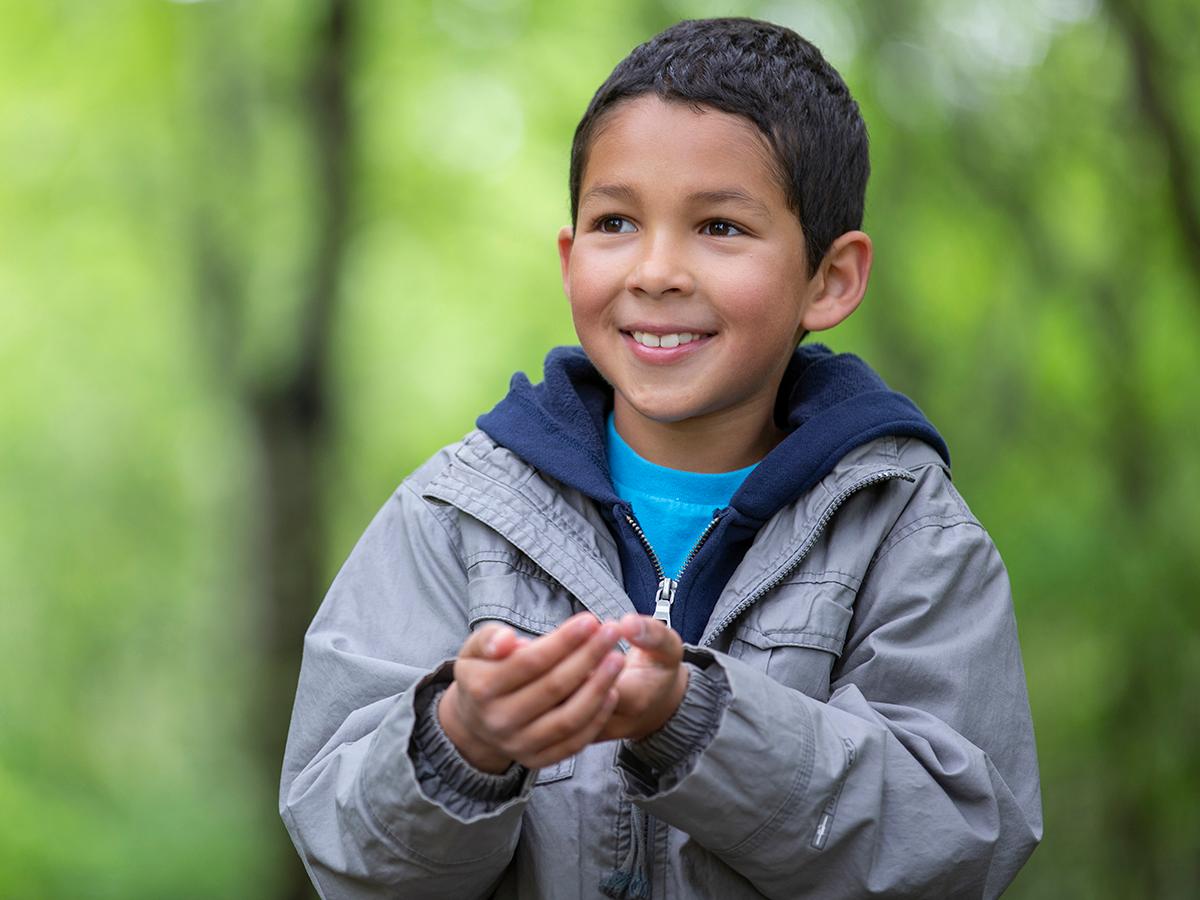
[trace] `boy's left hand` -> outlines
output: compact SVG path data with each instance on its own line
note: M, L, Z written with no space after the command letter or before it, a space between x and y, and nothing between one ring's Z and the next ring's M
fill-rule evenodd
M594 740L640 739L661 728L677 709L686 691L688 683L688 668L682 665L683 644L679 634L661 622L649 616L628 614L617 622L622 637L630 643L625 666L613 685L620 695L617 704L607 724Z

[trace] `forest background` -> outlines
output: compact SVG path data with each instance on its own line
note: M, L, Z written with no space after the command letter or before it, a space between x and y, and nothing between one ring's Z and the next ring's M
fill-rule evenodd
M743 13L789 24L821 46L857 95L871 131L873 164L866 225L878 249L869 295L859 314L823 340L867 357L894 387L914 397L949 440L957 485L1000 547L1011 573L1041 760L1047 837L1009 894L1014 898L1200 897L1200 502L1200 364L1200 6L1189 0L898 0L891 2L436 0L154 2L61 0L0 5L0 898L309 897L276 809L279 765L305 625L358 535L404 475L501 397L514 369L537 375L546 348L573 340L554 250L555 230L567 221L567 157L572 130L592 92L631 46L681 17Z

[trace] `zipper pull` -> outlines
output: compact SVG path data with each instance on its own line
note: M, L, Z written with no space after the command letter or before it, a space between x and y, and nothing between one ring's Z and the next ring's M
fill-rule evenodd
M665 576L661 578L656 592L654 618L664 623L669 627L671 626L670 617L671 608L674 601L677 582Z

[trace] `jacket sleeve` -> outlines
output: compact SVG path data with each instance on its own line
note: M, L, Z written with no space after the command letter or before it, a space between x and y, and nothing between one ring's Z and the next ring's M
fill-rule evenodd
M627 745L618 757L628 792L646 811L684 831L772 897L996 897L1008 885L1040 839L1042 830L1037 761L1008 579L995 547L979 524L966 515L958 520L918 519L885 541L860 589L843 656L833 674L829 701L819 702L722 653L696 649L688 655L721 689L719 719L710 739L694 747L673 766L660 771Z
M405 483L376 516L332 584L305 637L303 659L285 755L280 792L280 813L315 886L326 898L374 898L398 895L464 898L486 896L512 858L533 773L488 776L469 768L440 732L433 705L440 686L451 678L450 661L467 635L466 579L455 528Z

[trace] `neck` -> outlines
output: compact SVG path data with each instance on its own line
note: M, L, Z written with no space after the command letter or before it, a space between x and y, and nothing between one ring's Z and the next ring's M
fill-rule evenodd
M773 418L773 397L770 407L752 406L671 422L656 421L639 414L618 393L614 400L614 425L624 441L642 458L667 468L700 473L717 473L734 471L757 463L784 438L785 432L776 427Z

